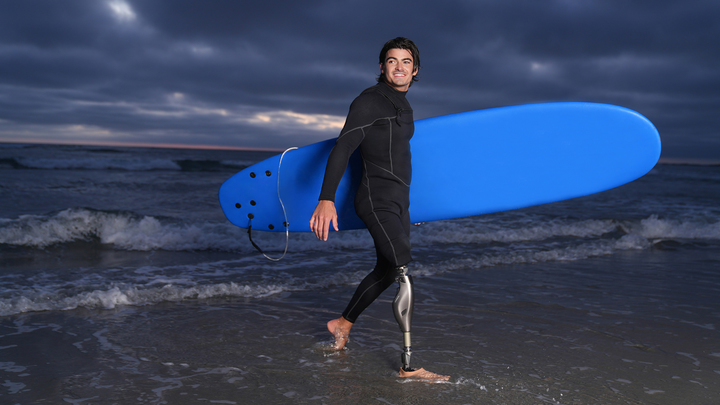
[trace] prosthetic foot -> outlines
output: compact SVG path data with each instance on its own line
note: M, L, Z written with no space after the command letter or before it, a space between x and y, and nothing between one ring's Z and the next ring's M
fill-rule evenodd
M414 299L413 284L411 276L406 274L407 270L407 266L398 267L399 274L397 278L399 285L396 295L393 301L393 311L400 328L401 332L403 332L404 350L400 357L403 365L402 369L406 372L415 371L410 368L411 348L411 326L414 303Z

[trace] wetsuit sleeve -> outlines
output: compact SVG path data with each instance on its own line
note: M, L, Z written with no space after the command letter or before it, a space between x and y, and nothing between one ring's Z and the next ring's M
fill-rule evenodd
M373 110L375 109L376 101L366 95L360 95L352 103L343 129L330 153L327 164L319 200L326 200L335 201L335 193L345 171L350 157L364 139L365 133L365 127L371 124L377 117L377 112Z
M329 156L319 200L326 200L335 201L335 193L345 171L350 157L355 150L359 145L363 138L362 129L358 129L347 133L343 136L339 137Z

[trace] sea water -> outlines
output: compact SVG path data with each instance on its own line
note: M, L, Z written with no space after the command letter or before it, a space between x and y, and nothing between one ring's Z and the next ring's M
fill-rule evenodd
M659 165L636 182L595 195L514 211L412 226L413 261L411 267L417 292L413 339L415 365L452 376L450 383L430 385L396 378L402 339L390 309L393 287L358 319L346 351L328 351L330 336L323 324L341 313L356 286L375 264L371 239L365 230L334 233L323 243L308 233L253 233L253 239L271 256L279 257L288 242L288 253L278 262L267 260L250 245L246 231L227 222L216 199L219 186L234 173L275 153L271 152L41 145L0 144L0 383L0 395L12 403L196 403L676 403L681 400L710 404L720 398L720 166Z

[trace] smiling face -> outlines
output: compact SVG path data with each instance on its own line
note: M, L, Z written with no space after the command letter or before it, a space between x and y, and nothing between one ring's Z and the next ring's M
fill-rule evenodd
M387 51L384 62L381 65L381 74L384 78L385 83L399 91L406 92L412 82L414 76L417 75L418 70L415 66L411 52L405 49L394 48Z

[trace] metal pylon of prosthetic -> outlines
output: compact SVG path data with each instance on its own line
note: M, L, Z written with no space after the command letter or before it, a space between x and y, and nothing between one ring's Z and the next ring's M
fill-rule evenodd
M402 266L398 268L399 274L396 279L399 285L392 305L394 314L403 335L403 343L404 349L401 355L401 359L403 366L403 370L408 371L413 371L410 367L411 351L411 326L414 303L414 294L412 277L407 274L407 266Z

